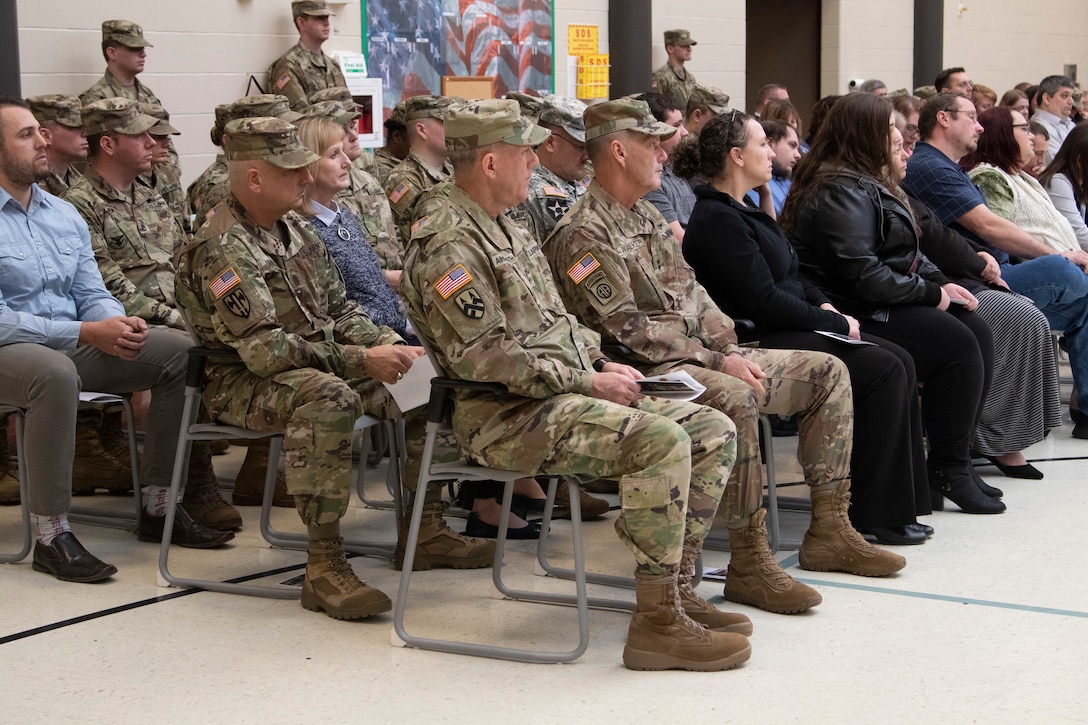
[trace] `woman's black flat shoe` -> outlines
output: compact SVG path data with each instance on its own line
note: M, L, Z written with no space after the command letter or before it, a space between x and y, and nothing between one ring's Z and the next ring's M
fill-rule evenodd
M476 512L472 512L468 517L464 534L470 537L497 539L499 532L499 527L482 521ZM507 539L513 540L517 539L524 540L540 539L540 523L535 521L527 523L524 527L507 529Z
M923 531L908 526L894 527L874 527L858 530L866 539L875 539L876 543L884 545L917 545L925 543L927 537Z
M933 527L921 523L907 524L905 528L917 530L921 532L928 538L932 537L934 533Z
M1036 468L1030 464L1012 466L999 463L995 458L988 456L982 456L994 466L998 468L1006 477L1031 480L1040 480L1044 478L1044 474Z

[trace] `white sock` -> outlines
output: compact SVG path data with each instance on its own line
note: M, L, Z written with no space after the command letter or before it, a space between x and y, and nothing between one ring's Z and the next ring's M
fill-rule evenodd
M48 516L42 516L34 515L37 534L37 540L45 546L49 546L56 537L62 533L71 531L69 522L66 514L59 514Z
M145 503L144 506L146 512L155 517L162 517L166 515L169 487L147 486L142 489Z

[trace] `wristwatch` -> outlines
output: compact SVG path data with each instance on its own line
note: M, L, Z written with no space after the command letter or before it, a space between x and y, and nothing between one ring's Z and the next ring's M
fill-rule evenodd
M599 373L603 372L604 366L612 361L605 357L596 359L592 363L593 370Z

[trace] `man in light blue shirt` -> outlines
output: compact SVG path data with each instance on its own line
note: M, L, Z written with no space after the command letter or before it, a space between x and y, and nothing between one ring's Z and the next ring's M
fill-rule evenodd
M21 475L27 476L29 505L37 531L32 567L67 581L90 582L112 577L117 568L94 557L77 541L68 524L76 412L80 388L122 394L151 388L152 400L148 415L141 478L148 504L138 528L142 540L160 538L180 422L188 342L168 333L150 330L143 319L125 316L123 306L106 291L92 253L87 226L72 206L43 191L35 182L48 174L48 161L37 121L22 100L0 96L0 402L26 410L25 458ZM182 510L176 522L184 531L174 542L194 544L203 532L193 528ZM213 546L232 538L212 531L203 546Z
M1071 119L1074 104L1073 97L1075 88L1072 80L1065 76L1053 75L1045 78L1040 82L1037 98L1038 102L1037 109L1031 119L1040 123L1046 128L1049 136L1049 145L1044 160L1048 165L1075 124Z

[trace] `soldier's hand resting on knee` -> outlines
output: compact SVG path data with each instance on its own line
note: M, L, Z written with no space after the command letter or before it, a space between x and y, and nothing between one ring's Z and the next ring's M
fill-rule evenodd
M737 354L733 353L726 356L723 363L722 371L741 380L761 394L765 392L764 388L761 382L765 375L759 365Z
M644 377L639 371L629 366L617 363L609 362L604 365L601 372L592 374L590 396L625 405L629 405L642 396L637 380Z
M366 371L368 376L381 382L394 385L411 367L415 359L425 354L424 348L405 345L381 345L366 349Z

